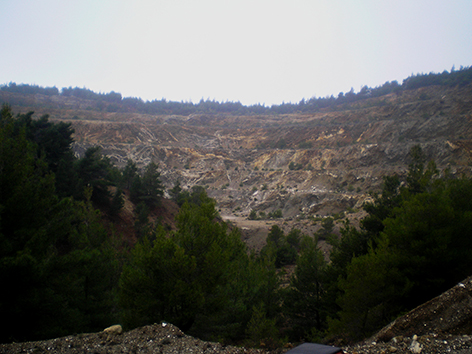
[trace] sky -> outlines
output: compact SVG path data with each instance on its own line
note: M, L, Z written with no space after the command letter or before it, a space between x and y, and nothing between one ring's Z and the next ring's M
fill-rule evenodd
M412 74L449 71L472 65L472 0L216 0L0 0L0 84L17 83L31 84L47 87L85 87L98 93L119 92L124 97L139 97L145 100L163 99L198 103L201 99L240 102L244 105L294 103L314 97L337 96L339 92L358 91L365 85L375 87L396 79L399 83Z

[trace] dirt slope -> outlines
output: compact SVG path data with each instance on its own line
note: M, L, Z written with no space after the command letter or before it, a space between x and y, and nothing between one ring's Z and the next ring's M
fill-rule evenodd
M367 341L345 349L351 352L366 353L410 352L415 353L456 353L467 354L472 353L472 277L469 277L441 295L421 305L388 325Z
M370 339L356 345L343 348L348 353L384 354L389 353L417 353L444 354L448 353L467 354L472 353L472 276L443 294L422 305L398 319L383 329ZM22 343L0 344L0 354L33 353L55 353L59 354L74 353L220 353L283 353L295 344L287 345L287 348L270 351L259 349L243 348L223 345L219 343L207 342L186 335L173 325L163 323L143 327L121 334L110 334L105 332L75 335L44 341Z
M75 152L80 155L90 146L97 145L118 165L124 165L131 158L141 167L152 161L158 164L163 184L170 189L178 179L185 189L199 184L207 188L209 196L216 199L223 215L246 218L252 210L268 214L278 209L283 213L282 224L291 226L310 217L327 216L346 210L360 210L370 191L380 189L383 176L395 173L405 175L409 162L409 150L419 143L428 159L434 159L440 169L450 168L451 174L472 176L472 84L461 87L430 86L341 105L311 113L276 114L270 115L192 114L187 116L165 115L156 116L129 112L109 112L96 110L91 102L74 98L32 96L27 98L0 91L0 100L10 100L14 112L36 111L36 118L48 112L52 121L58 120L70 122L75 130Z

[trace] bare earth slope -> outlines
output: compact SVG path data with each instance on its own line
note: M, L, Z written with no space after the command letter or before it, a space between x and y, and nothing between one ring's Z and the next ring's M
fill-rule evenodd
M472 353L472 277L469 277L441 295L423 304L406 314L400 317L380 331L370 339L353 347L347 348L349 352L370 353L390 352L437 353Z
M159 164L162 181L170 189L178 179L184 188L200 185L206 186L209 195L217 200L222 215L238 224L238 220L246 218L252 210L267 214L280 208L284 217L277 222L287 228L297 225L310 235L320 227L304 221L307 216L328 216L345 210L358 211L368 196L368 191L379 189L384 175L395 173L405 174L409 164L408 153L412 146L420 144L429 159L434 159L441 169L449 167L452 173L471 175L472 157L472 84L461 88L432 86L336 106L313 113L266 115L194 114L187 116L166 115L155 116L131 112L107 112L96 107L96 102L61 96L21 95L0 91L0 101L11 102L14 112L36 111L36 117L49 113L51 119L71 122L75 130L75 152L81 155L89 146L98 145L117 165L124 165L129 158L143 166L152 160Z

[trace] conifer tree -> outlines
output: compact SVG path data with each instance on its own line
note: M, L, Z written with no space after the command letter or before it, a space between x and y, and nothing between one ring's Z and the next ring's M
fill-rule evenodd
M115 319L113 312L113 293L117 280L118 266L115 261L115 252L99 220L99 216L90 203L91 189L86 192L87 200L78 202L70 198L60 198L55 192L55 176L43 154L38 152L39 145L28 134L30 121L22 122L22 118L14 118L9 107L2 107L0 120L0 282L4 291L0 292L0 317L9 325L0 334L0 342L40 339L73 333L99 330Z
M327 263L322 252L319 248L317 239L306 236L304 236L301 242L301 253L297 261L294 275L291 278L289 287L284 298L284 304L285 312L288 316L290 323L291 333L297 341L303 339L307 341L319 340L322 336L323 332L326 328L327 309L326 304L326 275L325 275ZM318 333L318 338L314 338L314 333Z

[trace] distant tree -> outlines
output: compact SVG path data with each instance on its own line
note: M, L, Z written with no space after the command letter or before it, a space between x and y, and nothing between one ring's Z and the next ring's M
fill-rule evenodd
M416 145L411 148L410 153L410 157L412 161L409 165L408 175L406 180L408 187L408 192L415 194L426 191L429 186L431 185L432 179L439 172L436 167L434 161L430 161L426 167L425 165L426 161L426 157L423 151L419 145Z
M398 176L399 175L383 176L383 185L381 194L376 193L372 193L373 202L364 203L364 209L368 214L365 218L361 220L361 225L363 229L367 231L370 235L372 237L379 235L382 230L383 232L384 226L383 221L388 217L392 215L395 208L399 206L402 198L400 194L400 180Z
M121 94L113 91L110 92L104 95L103 100L110 102L117 103L121 102L122 98Z
M109 159L105 157L101 154L101 147L89 147L86 151L83 157L75 162L75 167L79 181L79 187L78 189L81 194L76 197L80 198L84 198L83 194L82 194L85 187L90 186L93 188L92 201L100 205L108 206L110 202L111 194L108 189L109 186L113 184L110 177L110 170L114 168Z
M283 230L277 225L273 225L270 229L267 237L267 241L268 243L272 243L276 246L278 247L282 245L285 240L284 241L285 237Z
M131 182L130 189L130 198L133 203L137 204L140 202L140 198L142 189L142 179L140 175L136 174L133 178Z
M249 220L257 220L258 216L257 218L257 212L255 210L251 210L251 211L248 217Z
M327 217L322 219L321 224L321 228L317 233L317 234L321 239L325 239L329 237L332 233L334 228L334 218L332 217Z
M159 178L160 174L157 169L159 169L157 165L151 162L151 163L147 165L142 176L138 174L134 174L131 184L130 189L130 197L135 203L144 202L148 207L152 207L158 205L163 194L163 187L161 182ZM133 174L131 165L128 170L131 174L128 175L130 176Z
M179 196L182 192L182 190L179 179L176 182L175 180L174 187L168 191L171 197L171 199L177 203L179 198Z
M301 230L293 228L288 234L286 238L287 242L292 246L298 251L300 248L300 244L302 240L303 236L301 232Z
M285 138L284 140L283 138L278 141L277 140L276 147L276 148L281 149L285 149L287 148L287 144Z
M116 190L113 196L110 206L110 214L115 217L118 216L124 205L125 201L123 197L123 193L120 189L116 189Z
M283 216L282 211L281 209L278 209L274 210L275 211L269 213L269 218L277 219L282 217Z
M286 237L282 229L276 225L273 225L270 230L266 240L267 244L261 251L262 254L267 255L275 255L275 264L277 268L290 264L294 264L296 260L297 254L296 247L288 242Z
M187 190L182 190L177 194L176 199L177 205L181 206L186 203L189 203L197 205L201 205L202 203L206 203L211 202L211 198L208 197L206 190L203 186L196 185L191 188L190 192ZM179 189L177 188L176 192ZM180 184L179 187L180 189Z
M303 165L298 163L296 163L292 161L289 164L289 170L301 170L303 167Z
M303 141L299 143L298 147L301 149L310 149L314 146L313 145L311 141Z
M159 178L160 174L158 171L158 165L152 162L146 166L142 178L142 189L140 198L149 205L156 205L160 202L160 198L163 194L163 187L161 182Z
M149 222L149 216L150 212L148 206L143 202L141 202L136 205L135 213L135 217L136 217L134 226L135 228L136 234L138 238L141 238L147 235L151 232L151 226Z
M35 85L22 84L18 85L15 83L11 82L7 85L0 86L0 90L4 91L17 93L24 94L40 94L49 96L58 95L59 91L56 87L42 87Z

